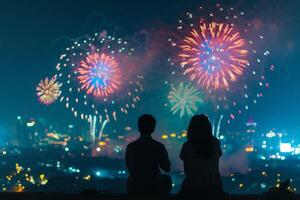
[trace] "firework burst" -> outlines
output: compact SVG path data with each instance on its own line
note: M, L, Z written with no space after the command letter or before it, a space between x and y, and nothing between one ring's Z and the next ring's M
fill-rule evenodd
M168 60L172 68L171 73L171 78L164 84L176 84L177 80L184 81L189 80L198 90L203 91L203 95L206 105L205 110L216 119L223 115L228 124L240 115L249 111L252 106L260 101L265 91L270 85L267 79L267 72L274 70L274 66L268 58L270 52L266 49L265 45L262 27L258 26L255 20L255 16L250 16L241 10L231 7L227 8L217 3L216 5L207 7L199 6L195 12L187 12L183 18L179 19L173 34L168 41L173 50Z
M236 81L239 75L243 75L244 68L248 65L247 56L248 52L245 47L246 41L241 36L239 32L231 25L220 23L210 22L212 23L200 23L197 29L193 28L189 34L189 35L184 38L182 43L180 46L182 52L178 55L181 59L180 65L184 68L184 74L188 75L191 81L196 81L197 84L207 89L211 88L216 89L228 88L231 81Z
M45 80L41 80L37 87L36 88L38 98L40 102L46 105L49 105L55 102L60 95L60 90L61 84L56 81L56 77L54 75L49 81L48 76Z
M79 73L78 79L81 85L81 89L85 89L87 92L87 94L92 94L97 97L106 97L114 92L119 89L121 83L120 78L120 72L118 64L114 58L105 54L95 53L87 56L86 59L80 62L80 66L75 70Z
M178 87L172 87L172 88L168 95L169 103L171 106L171 112L174 114L179 114L181 118L185 115L192 116L198 109L198 104L204 102L202 101L200 92L194 87L190 85L184 85L183 83L179 83Z
M62 94L60 101L65 104L66 108L71 110L75 117L87 120L92 116L96 116L99 123L112 120L117 120L120 113L124 114L128 114L129 110L135 108L140 99L139 94L143 89L142 84L143 77L140 73L139 66L136 61L135 49L126 41L120 38L110 35L105 30L92 36L84 36L72 43L60 57L60 62L56 65L57 77L62 84Z

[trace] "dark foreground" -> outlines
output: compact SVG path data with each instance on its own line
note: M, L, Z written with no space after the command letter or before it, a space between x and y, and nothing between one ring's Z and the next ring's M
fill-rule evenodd
M156 200L159 198L153 197L129 197L128 195L124 194L98 194L91 192L88 193L90 194L83 194L85 193L80 194L68 193L0 193L0 199L3 200L95 200L93 199L102 200L129 200L152 199ZM265 199L263 195L262 195L256 194L258 195L232 195L230 196L231 200L263 200ZM296 195L292 198L285 197L281 199L287 200L290 199L298 199L300 200L300 195ZM169 200L175 200L176 196L175 195L171 195L171 196L160 199ZM201 200L202 199L211 199L209 198L203 198L199 197L195 199L197 199ZM270 199L274 199L276 198L272 198Z

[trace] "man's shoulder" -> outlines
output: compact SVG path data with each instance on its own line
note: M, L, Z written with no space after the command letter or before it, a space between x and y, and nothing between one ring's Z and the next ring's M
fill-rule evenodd
M137 141L138 140L135 140L131 142L127 145L127 149L132 147L136 145Z
M155 145L160 148L165 148L165 145L162 143L154 139L152 141L154 145Z
M150 140L144 141L146 140L140 140L142 139L138 138L127 145L127 148L131 148L135 146L141 146L139 145L146 146L144 145L148 146L151 145L149 146L154 146L158 148L165 148L165 145L162 143L152 138Z

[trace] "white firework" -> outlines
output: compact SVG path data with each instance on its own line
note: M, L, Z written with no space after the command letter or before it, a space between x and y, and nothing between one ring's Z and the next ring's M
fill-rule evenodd
M184 115L192 116L198 109L198 107L199 103L203 103L203 101L201 97L201 93L194 87L192 85L180 83L177 88L173 86L171 90L168 95L169 103L171 106L171 112L174 114L179 114L181 119Z

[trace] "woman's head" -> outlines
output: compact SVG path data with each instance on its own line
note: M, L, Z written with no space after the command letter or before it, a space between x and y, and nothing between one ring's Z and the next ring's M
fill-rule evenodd
M195 141L211 139L212 135L212 127L210 122L208 118L203 114L199 114L201 115L197 115L193 116L189 124L187 132L188 132L188 140L191 141Z
M194 155L196 158L208 159L209 158L213 155L214 151L214 145L212 131L212 127L210 122L208 118L203 114L199 115L197 115L193 116L189 124L188 131L187 129L188 138L188 142L190 142L191 143L193 147Z

